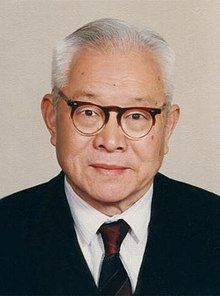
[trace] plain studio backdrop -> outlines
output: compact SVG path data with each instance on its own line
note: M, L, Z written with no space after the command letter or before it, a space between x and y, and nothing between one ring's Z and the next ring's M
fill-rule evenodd
M220 78L220 0L155 0L151 1L145 0L83 0L79 1L69 0L17 0L0 0L0 33L1 37L0 48L0 92L1 96L0 113L1 122L0 127L0 148L1 184L0 195L3 196L48 180L60 171L56 158L54 147L50 145L49 137L40 112L40 104L42 96L50 90L51 57L52 49L56 42L86 23L99 18L108 17L119 18L132 23L142 28L147 25L162 35L176 52L176 61L175 100L181 107L181 117L170 143L170 150L160 171L171 177L190 183L218 193L220 189L220 178L219 169L220 151L219 147L220 139L219 126L220 110L219 106Z

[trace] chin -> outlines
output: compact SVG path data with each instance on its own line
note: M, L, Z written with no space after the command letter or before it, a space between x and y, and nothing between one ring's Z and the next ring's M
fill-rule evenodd
M122 186L103 186L102 188L95 190L93 190L89 192L90 196L89 198L98 201L96 202L107 203L115 203L120 202L128 198L131 194L130 190L122 190Z

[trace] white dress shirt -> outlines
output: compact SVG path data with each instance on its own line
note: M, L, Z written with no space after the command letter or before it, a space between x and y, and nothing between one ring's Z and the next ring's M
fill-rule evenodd
M100 212L83 200L75 193L65 177L65 191L74 221L77 238L83 254L93 277L96 284L98 287L98 282L105 251L101 235L97 231L102 224L107 222L108 223L123 219L129 224L130 229L122 243L120 250L120 257L130 279L133 293L134 292L137 282L139 271L142 261L147 241L148 231L148 226L150 218L153 189L153 183L147 193L138 201L128 209L121 214L110 217Z

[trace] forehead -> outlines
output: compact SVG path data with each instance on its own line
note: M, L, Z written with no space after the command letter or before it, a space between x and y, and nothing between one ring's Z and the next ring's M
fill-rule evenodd
M161 70L159 64L153 54L145 50L136 49L132 49L126 52L123 52L115 50L110 52L96 52L93 50L85 50L80 53L69 74L68 93L72 96L81 97L85 96L91 98L97 102L104 103L112 103L112 101L119 103L139 101L139 102L146 101L149 103L164 97L164 87Z

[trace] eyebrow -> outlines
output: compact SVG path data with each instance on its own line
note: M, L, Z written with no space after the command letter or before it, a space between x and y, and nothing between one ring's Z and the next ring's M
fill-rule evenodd
M90 92L82 91L81 91L79 95L75 95L74 98L84 98L82 97L89 98L94 98L98 96Z
M136 97L132 98L136 101L141 102L149 102L150 104L151 100L150 96L145 96L147 97Z
M95 98L98 99L102 96L100 96L91 92L83 91L81 91L78 96L77 94L73 96L73 100L81 98L91 99ZM152 100L150 96L146 96L142 97L136 96L138 97L131 97L127 100L139 102L143 103L144 102L149 104L152 103Z

